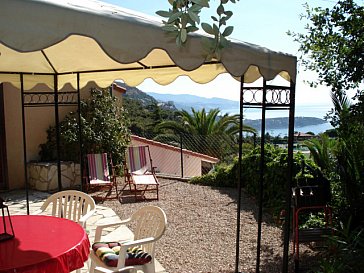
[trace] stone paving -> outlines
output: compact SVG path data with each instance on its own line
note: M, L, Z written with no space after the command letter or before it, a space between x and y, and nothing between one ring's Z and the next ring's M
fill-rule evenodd
M100 205L96 205L96 213L87 220L87 226L86 228L91 244L94 240L94 236L97 225L118 222L120 219L111 208ZM0 193L0 196L5 200L5 204L9 206L10 215L23 214L27 214L26 195L25 191L11 191ZM117 228L107 228L103 234L103 239L107 241L114 241L132 239L134 234L125 226L121 226ZM36 191L29 191L29 209L30 215L36 211L39 210L44 201L50 194L48 193ZM156 273L167 273L157 260L156 262ZM88 264L87 262L82 270L82 273L88 273Z

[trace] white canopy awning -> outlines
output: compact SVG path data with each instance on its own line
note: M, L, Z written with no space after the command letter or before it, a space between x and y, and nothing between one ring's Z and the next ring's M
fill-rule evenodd
M189 37L186 46L177 47L174 40L161 28L162 23L151 17L94 0L69 1L65 0L1 0L0 9L0 82L9 82L20 88L20 77L18 73L24 73L25 89L29 89L38 83L44 83L52 88L54 83L54 75L58 75L58 89L68 83L77 86L77 76L79 72L79 83L81 88L92 80L102 87L109 86L113 80L120 79L132 87L142 83L144 79L151 78L158 83L164 85L171 83L179 76L184 75L199 83L207 83L220 74L228 72L237 79L244 75L244 82L253 82L262 76L269 81L279 74L285 79L295 81L296 73L296 57L286 54L272 51L262 47L234 40L223 50L220 62L214 61L206 62L201 35L196 34Z

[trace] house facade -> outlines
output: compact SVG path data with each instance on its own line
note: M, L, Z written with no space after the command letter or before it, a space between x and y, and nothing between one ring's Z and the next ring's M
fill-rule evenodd
M131 146L148 145L149 147L153 164L156 168L157 174L162 175L181 177L190 177L199 176L211 170L215 164L219 162L219 159L214 157L184 149L152 140L133 135L131 137Z
M36 92L45 95L29 95L23 96L25 103L38 100L48 102L30 107L23 107L21 91L10 84L4 82L0 87L0 190L6 190L21 189L25 187L25 174L24 160L26 156L28 181L31 187L41 190L50 191L57 189L57 164L53 162L40 162L40 144L47 142L47 129L56 124L56 111L51 99L46 96L54 91L44 85L38 85L25 92ZM194 152L140 137L132 136L131 145L149 145L153 161L159 173L179 177L189 177L198 176L210 170L218 162L217 158ZM64 161L61 165L62 183L66 188L80 180L80 173L79 166ZM77 110L77 106L72 105L59 105L58 112L60 122L71 111ZM97 86L91 83L79 91L81 98L86 98L89 94L89 89ZM76 92L72 86L66 86L59 91ZM115 88L113 92L121 92Z
M29 163L41 160L39 153L40 150L39 145L47 141L47 129L51 126L55 126L56 114L54 104L52 104L52 96L48 95L54 91L44 85L35 85L32 89L26 90L27 95L23 96L25 105L31 101L44 102L37 105L36 103L32 106L23 108L22 98L22 94L19 89L8 83L2 83L0 86L0 160L0 190L6 190L21 189L25 187L25 177L24 158L26 155L26 162ZM77 110L77 106L72 104L68 105L60 105L58 109L59 120L61 121L69 112ZM81 97L88 97L90 88L97 86L92 83L80 90ZM76 90L71 85L67 85L59 91L75 92ZM35 92L42 95L35 95L31 92ZM23 125L24 127L24 137L23 134Z

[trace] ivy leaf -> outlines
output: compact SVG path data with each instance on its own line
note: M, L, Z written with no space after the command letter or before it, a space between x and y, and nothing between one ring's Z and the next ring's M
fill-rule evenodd
M207 0L191 0L191 2L192 2L201 6L201 7L205 7L208 8L209 6L209 1Z
M198 24L200 23L200 19L198 15L192 11L188 10L188 14L191 19Z
M220 19L219 26L226 25L226 17L223 17Z
M225 10L224 11L224 6L221 4L220 4L217 9L217 14L221 16L224 12Z
M195 26L189 26L186 28L188 33L197 31L198 29L199 31L199 28Z
M224 13L226 16L226 20L230 19L230 18L233 14L233 12L231 11L225 11L225 13Z
M186 28L182 28L181 31L181 42L184 43L186 42L187 38L187 32Z
M213 24L213 35L218 36L219 34L219 27L215 24Z
M188 15L189 14L183 13L181 17L181 22L182 28L185 28L186 27L188 22L190 22L190 19Z
M203 7L197 4L194 4L187 10L190 11L197 13L198 14L201 10L202 8Z
M166 17L166 18L170 17L172 13L167 11L160 10L156 12L156 14L162 17Z
M182 46L181 36L181 32L179 32L176 38L176 42L177 46L180 46L178 47Z
M223 36L221 36L220 39L220 47L221 49L227 46L228 44L228 40Z
M222 34L223 37L226 37L232 34L233 30L233 26L228 26L228 28L227 26Z
M173 22L181 17L183 13L180 11L179 12L173 13L169 18L168 23L172 23Z
M167 24L163 26L162 25L162 29L165 31L172 32L178 30L178 29L175 25L171 24Z
M214 31L212 26L207 23L202 23L201 26L204 31L209 34L214 35Z

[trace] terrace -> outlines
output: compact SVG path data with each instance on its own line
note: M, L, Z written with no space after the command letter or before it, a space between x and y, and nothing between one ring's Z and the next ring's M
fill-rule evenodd
M57 153L58 181L58 189L62 188L60 158L61 149L58 131L60 122L66 113L65 106L80 110L80 100L91 86L107 87L116 79L120 79L130 86L136 86L147 78L153 78L157 83L167 84L180 76L187 76L199 83L208 83L221 74L228 73L240 82L241 103L242 107L262 108L263 113L268 109L288 110L292 122L294 117L294 106L296 71L296 57L243 42L232 40L228 48L221 49L221 58L207 59L201 41L207 37L199 34L190 37L186 50L181 50L165 33L160 22L121 8L94 1L83 1L89 5L81 6L70 2L21 0L15 1L6 0L1 11L0 48L2 61L0 65L1 94L4 94L4 110L1 117L9 119L6 124L17 124L2 129L1 144L5 152L1 154L2 161L7 163L0 169L5 171L0 186L4 189L28 188L27 163L37 157L39 141L46 138L45 133L50 124L56 124L56 146L53 152ZM231 199L226 205L232 213L222 218L227 221L224 226L236 227L239 235L245 232L240 222L242 209L242 183L239 175L238 197ZM208 214L211 203L203 205L208 211L195 210L196 201L202 197L201 193L189 202L184 214L179 218L186 222L190 219L190 212L196 212L199 218ZM263 217L261 197L257 214L252 217L258 225L253 231L257 232L257 255L262 250L261 231ZM289 224L285 229L282 271L287 273L289 237ZM219 238L219 234L213 234L207 241L211 243L201 250L205 253L216 246L210 242ZM286 85L275 86L271 81L278 75L285 79ZM202 260L210 262L210 271L215 269L216 261L207 253ZM226 256L226 249L230 249L235 244L231 240L228 245L215 253ZM289 149L288 166L288 175L292 168L292 149ZM289 147L292 147L293 126L290 122L289 136L290 135ZM190 260L189 248L182 252L189 257L182 261L187 264ZM248 263L255 264L254 256L249 252ZM177 257L172 253L167 252L163 257L173 256L169 264ZM229 267L233 267L233 253L229 250L232 259L228 263ZM255 82L260 79L257 87L244 85ZM185 241L199 240L199 236L192 236ZM230 209L229 204L234 204L235 199L236 209ZM288 196L286 206L290 210L290 200ZM237 238L236 247L244 242ZM239 145L242 145L242 136L239 132ZM208 221L202 225L209 227L211 232L211 226ZM52 106L54 111L40 108ZM20 165L24 165L24 172L19 172ZM173 203L173 197L163 199ZM236 252L235 257L239 259L243 256ZM282 191L290 192L292 188L288 187ZM178 203L177 212L184 203ZM264 182L260 181L259 188L263 187ZM241 161L241 146L238 153ZM235 231L228 234L234 237ZM195 223L200 229L202 224ZM215 224L221 223L218 218ZM243 119L241 110L240 121ZM287 180L292 180L289 174ZM259 272L259 258L257 266ZM186 228L185 233L190 234ZM9 145L15 143L20 145Z
M161 207L167 214L168 224L166 232L156 246L156 258L158 262L158 272L233 272L235 255L233 249L235 245L235 217L237 194L236 190L232 188L211 188L174 180L160 179L160 200L151 202L120 202L116 200L108 201L97 205L97 212L88 222L89 237L92 244L95 226L102 223L111 222L128 217L135 210L147 204L152 204ZM240 248L240 262L243 272L255 272L256 239L257 231L256 221L258 210L254 200L243 194L241 205L242 226ZM282 238L283 234L281 226L272 219L271 215L268 211L263 218L263 234L261 258L261 272L281 272L282 262ZM15 191L6 195L9 199L8 203L12 213L26 213L26 203L24 199L24 192ZM314 264L319 253L305 244L301 250L303 254L301 258L305 265ZM35 211L49 194L40 192L31 191L31 212ZM121 239L130 236L130 232L126 227L110 233L110 238ZM289 270L293 271L293 263L291 258ZM82 272L87 272L85 267Z

